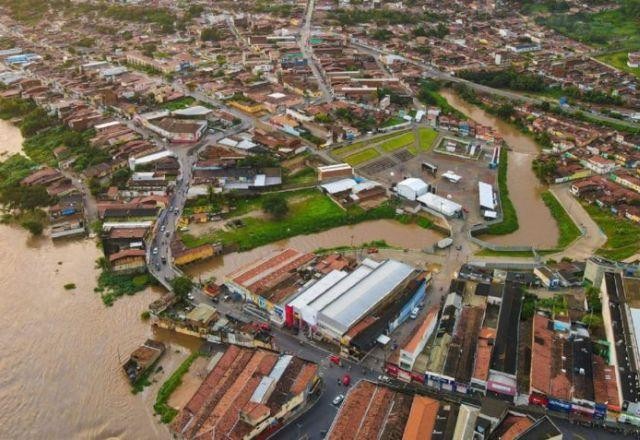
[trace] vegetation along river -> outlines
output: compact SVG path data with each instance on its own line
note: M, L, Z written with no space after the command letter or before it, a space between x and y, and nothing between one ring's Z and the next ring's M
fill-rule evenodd
M510 147L508 167L508 184L510 197L516 209L519 223L519 229L513 233L501 236L483 237L486 241L502 245L523 246L532 245L537 248L552 248L556 246L559 234L556 223L540 196L542 186L532 170L532 163L538 153L538 147L534 140L519 131L514 127L496 117L489 114L480 108L465 101L449 89L440 92L452 106L476 122L494 128Z

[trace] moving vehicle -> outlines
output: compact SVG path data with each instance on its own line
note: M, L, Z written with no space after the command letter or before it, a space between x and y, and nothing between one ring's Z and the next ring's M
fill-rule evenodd
M345 386L349 386L351 381L351 378L349 374L345 374L342 378L342 384Z
M381 382L390 382L390 378L388 376L384 375L380 375L379 377L378 375L378 381Z
M419 309L420 310L418 307L414 307L411 311L410 318L412 319L416 319L419 313Z
M339 394L333 399L332 404L336 406L339 406L342 402L343 401L345 396L343 394Z

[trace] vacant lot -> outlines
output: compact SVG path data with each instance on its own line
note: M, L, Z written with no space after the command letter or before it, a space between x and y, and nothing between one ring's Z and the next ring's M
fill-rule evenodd
M616 68L634 75L640 80L640 68L632 68L627 65L628 55L628 51L623 51L612 53L604 55L598 57L599 60ZM637 31L640 32L640 29Z
M585 209L606 235L608 239L604 247L597 252L604 257L616 260L622 260L640 252L640 240L637 239L640 237L640 225L634 223L629 220L617 217L606 211L594 205L583 204Z
M287 193L287 198L289 202L289 212L283 219L279 220L267 217L256 218L251 216L243 218L244 226L235 229L215 231L198 237L188 234L183 235L182 239L186 246L193 247L203 244L221 241L226 245L237 245L240 250L246 250L298 235L318 232L339 226L359 223L363 221L395 217L395 209L389 204L384 204L376 208L366 211L358 207L353 207L345 211L334 203L329 197L314 189Z

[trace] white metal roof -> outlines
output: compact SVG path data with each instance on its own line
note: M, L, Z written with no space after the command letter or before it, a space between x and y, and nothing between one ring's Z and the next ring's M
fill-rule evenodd
M492 186L493 185L480 181L478 183L479 194L479 198L480 206L490 210L494 210L496 206L495 199Z
M165 150L158 152L145 156L134 159L134 162L136 165L148 163L160 160L167 157L173 157L174 153L168 150Z
M449 170L442 174L442 178L443 177L455 183L456 183L462 179L462 176L458 175L452 171Z
M412 267L404 263L394 260L386 260L343 293L321 310L318 316L318 321L326 327L330 328L340 334L344 334L387 296L414 271Z
M326 172L328 171L341 170L349 169L353 168L347 163L338 163L340 164L335 164L323 166L319 166L317 169L321 172Z
M337 283L348 275L348 273L344 271L333 270L310 286L303 291L291 301L288 305L292 307L295 312L300 314L304 321L311 325L317 325L317 310L308 305L326 292Z
M357 185L355 179L346 178L348 179L343 179L333 182L327 183L320 186L326 191L326 192L330 194L334 194L349 190Z
M406 186L408 187L415 192L419 192L423 190L428 187L427 183L426 183L422 180L418 178L408 178L404 180L400 182L399 182L397 186Z
M192 106L186 108L173 111L173 115L188 116L205 116L213 112L212 110L204 106L198 105Z
M446 215L452 216L457 212L461 210L462 206L457 203L445 198L432 193L427 193L417 198L417 201L436 211L440 212Z

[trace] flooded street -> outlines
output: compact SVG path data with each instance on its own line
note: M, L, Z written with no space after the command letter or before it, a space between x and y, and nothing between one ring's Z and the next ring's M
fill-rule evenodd
M516 209L520 228L514 233L502 236L481 237L486 241L502 245L532 245L537 248L552 248L556 246L559 234L555 221L540 197L542 187L532 170L532 163L538 153L538 148L533 139L519 132L516 128L458 97L452 90L444 90L440 92L452 106L477 122L492 127L500 134L511 149L509 153L508 182L510 197Z
M21 152L22 146L23 138L19 129L8 121L2 120L0 118L0 161L11 155Z
M0 296L0 314L3 330L0 336L0 439L134 438L139 439L166 438L167 430L153 419L152 403L156 395L148 389L140 395L134 396L120 368L120 362L151 334L150 325L141 321L140 314L158 294L149 290L118 300L112 308L106 308L94 290L96 274L94 263L100 252L93 241L85 240L53 244L49 238L32 239L23 229L0 225ZM77 289L64 290L65 283L76 283Z
M393 220L376 220L349 226L344 226L314 234L297 236L292 238L257 248L247 252L229 254L189 266L187 273L192 276L204 280L214 276L219 280L225 275L257 259L264 257L277 248L292 247L305 252L312 252L319 248L331 248L339 246L359 245L374 240L384 240L390 245L404 248L421 249L432 245L442 238L440 234L432 230L425 229L415 225L405 225Z

